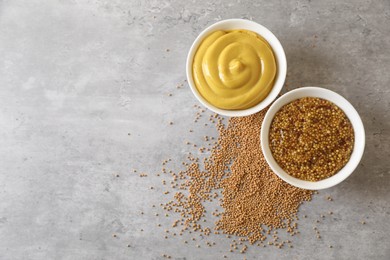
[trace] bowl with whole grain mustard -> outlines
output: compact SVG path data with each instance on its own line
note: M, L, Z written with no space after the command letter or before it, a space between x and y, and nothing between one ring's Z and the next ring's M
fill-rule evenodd
M260 111L272 103L282 89L286 77L287 67L286 57L282 46L273 33L263 26L255 22L243 19L228 19L213 24L200 33L193 43L187 56L186 71L188 83L194 95L201 104L216 113L227 116L246 116Z
M363 155L365 144L365 133L362 121L358 113L348 101L340 95L328 89L316 87L304 87L290 91L279 98L271 105L264 118L261 130L261 146L266 160L273 171L282 179L292 185L303 189L316 190L328 188L337 185L351 175L358 165Z

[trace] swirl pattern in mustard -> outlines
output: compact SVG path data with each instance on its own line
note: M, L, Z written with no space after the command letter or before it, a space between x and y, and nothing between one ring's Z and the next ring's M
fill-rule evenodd
M215 31L205 38L197 49L193 62L193 76L196 87L199 93L211 104L221 109L234 110L238 110L247 109L256 105L264 99L269 93L273 86L277 71L276 61L271 47L267 41L257 34L251 31L245 30L234 30L230 31Z

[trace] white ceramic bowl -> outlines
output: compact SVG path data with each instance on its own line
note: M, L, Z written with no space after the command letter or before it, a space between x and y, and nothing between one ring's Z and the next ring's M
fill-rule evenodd
M282 46L279 41L274 35L273 33L263 26L255 22L242 19L229 19L227 20L223 20L210 26L200 33L198 37L195 40L191 47L187 57L186 68L187 79L190 87L193 93L200 103L212 111L225 116L245 116L256 113L269 105L277 97L283 86L286 77L287 67L287 63L285 53ZM212 105L201 96L196 87L193 78L193 59L198 47L205 37L214 31L221 30L233 30L236 29L243 29L252 31L262 36L269 43L273 50L277 64L277 73L273 88L265 99L255 106L248 109L240 110L227 110L218 108Z
M363 155L365 144L365 133L363 124L359 115L352 105L344 98L340 95L330 90L317 87L305 87L290 91L282 96L274 102L265 115L261 131L261 145L266 160L273 171L282 179L292 185L301 188L311 190L318 190L328 188L337 185L351 175L358 165ZM350 158L346 165L341 170L331 177L320 181L314 182L306 181L295 178L285 172L276 162L269 147L269 129L276 112L280 110L281 107L295 100L304 97L316 97L328 100L332 102L344 111L344 112L349 119L354 129L354 147Z

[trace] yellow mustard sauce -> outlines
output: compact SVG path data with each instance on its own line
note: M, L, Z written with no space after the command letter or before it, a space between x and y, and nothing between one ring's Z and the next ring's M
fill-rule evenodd
M268 95L272 88L277 71L276 61L271 47L266 40L254 32L246 30L234 30L230 31L217 31L212 33L204 39L198 48L193 61L193 76L197 90L209 103L221 109L234 110L246 109L255 106L260 102Z

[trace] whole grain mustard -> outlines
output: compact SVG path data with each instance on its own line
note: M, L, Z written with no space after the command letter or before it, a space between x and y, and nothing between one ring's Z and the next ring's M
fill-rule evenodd
M271 90L277 73L277 66L273 51L268 42L256 33L246 30L234 30L230 31L216 31L212 33L204 39L198 48L193 61L193 74L195 85L201 96L211 104L221 109L236 110L246 109L255 106L267 96Z
M330 177L334 175L348 163L354 147L354 130L350 121L344 112L332 102L324 99L312 97L305 97L293 101L280 109L275 115L271 124L269 136L270 143L269 146L274 158L281 168L285 170L288 174L296 178L308 181L319 181Z

